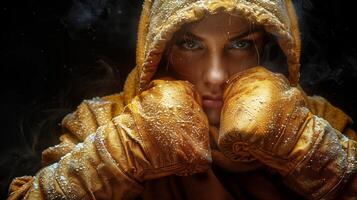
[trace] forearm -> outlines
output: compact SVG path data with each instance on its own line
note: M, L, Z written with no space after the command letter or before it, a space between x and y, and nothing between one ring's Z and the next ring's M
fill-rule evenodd
M26 198L31 199L54 199L61 197L68 199L82 199L88 197L95 199L124 199L131 198L139 193L141 189L140 183L149 180L175 174L183 175L206 171L210 165L211 159L208 136L208 121L201 108L199 102L198 94L194 92L192 85L186 82L176 81L172 82L159 80L152 83L152 87L135 97L125 108L123 112L104 125L99 127L93 135L87 136L83 143L79 143L71 152L62 157L60 161L41 170L36 176L31 186L27 191ZM20 195L13 193L14 197Z
M60 140L60 144L53 146L48 148L42 152L42 163L44 167L48 165L59 161L61 157L68 153L73 149L75 145L84 141L87 136L95 132L97 128L111 121L114 117L119 115L123 110L123 93L119 94L116 94L99 98L95 98L88 100L84 100L77 108L74 112L67 114L64 118L61 123L62 128L60 132L61 136L59 139Z
M356 181L356 172L357 168L356 163L356 149L357 145L355 141L349 139L330 126L328 122L315 116L301 129L302 134L290 155L293 157L298 156L293 159L297 162L295 168L290 170L290 173L285 176L286 184L309 199L334 199L337 195L341 196L354 194L356 196L356 186L352 186ZM301 157L296 155L304 155Z
M123 153L123 149L114 148L111 144L108 144L108 140L117 139L122 130L117 128L113 123L109 123L99 128L96 134L89 136L84 142L77 145L72 152L62 158L59 162L44 168L38 172L25 195L24 199L56 199L60 198L71 199L83 199L88 198L99 199L129 199L134 197L140 193L141 186L127 174L124 170L126 166L121 164L119 160L112 156L119 153L114 151L117 150ZM11 195L8 199L13 199Z

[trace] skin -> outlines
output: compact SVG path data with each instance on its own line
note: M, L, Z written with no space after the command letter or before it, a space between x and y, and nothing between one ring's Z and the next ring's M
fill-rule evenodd
M203 108L208 118L209 122L213 125L219 125L221 111L223 102L222 99L224 85L229 78L234 74L258 65L264 46L264 32L261 27L255 26L244 19L236 16L221 13L214 15L210 15L198 22L186 25L178 32L175 35L169 46L168 57L168 70L176 79L188 81L195 85L197 91L202 97Z

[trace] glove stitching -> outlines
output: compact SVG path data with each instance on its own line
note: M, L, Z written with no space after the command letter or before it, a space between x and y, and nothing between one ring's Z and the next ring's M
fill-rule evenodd
M313 140L314 140L313 144L311 146L311 150L309 150L303 157L302 155L302 159L294 164L294 166L286 176L286 177L291 176L294 171L298 168L298 166L306 160L310 158L315 152L316 146L318 146L321 141L323 138L323 134L321 134L321 132L316 133L315 131L314 133ZM305 124L304 122L304 126L305 128L309 121L314 119L313 117L309 117L306 122ZM313 127L317 126L316 125L316 122L314 121ZM300 131L303 132L304 128L300 128Z

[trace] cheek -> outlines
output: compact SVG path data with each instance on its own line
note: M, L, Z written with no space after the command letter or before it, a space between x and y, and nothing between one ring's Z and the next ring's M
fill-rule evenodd
M186 51L182 50L175 46L172 49L170 55L169 53L169 58L171 65L176 66L190 65L194 65L199 61L202 56L202 51Z
M257 50L253 48L251 49L246 51L242 51L230 52L227 57L227 64L229 69L230 75L243 71L250 68L255 67L259 65L259 62L260 56Z
M199 62L199 57L198 53L192 52L187 52L177 51L173 50L169 58L170 65L169 66L170 73L177 79L184 80L186 80L190 82L195 85L200 80L200 76L203 64Z

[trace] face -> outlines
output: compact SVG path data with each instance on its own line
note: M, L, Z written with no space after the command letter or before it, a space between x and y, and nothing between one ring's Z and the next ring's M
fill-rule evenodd
M219 125L220 115L222 104L223 87L228 78L234 74L258 65L261 51L264 45L264 33L261 27L253 25L242 18L221 13L222 14L211 15L206 17L201 21L187 25L177 32L170 44L168 56L168 68L172 76L181 80L186 80L194 84L197 90L202 97L203 108L211 124L215 125Z

